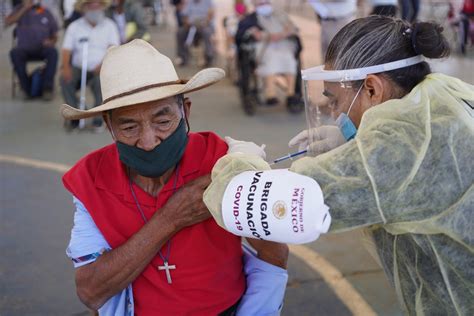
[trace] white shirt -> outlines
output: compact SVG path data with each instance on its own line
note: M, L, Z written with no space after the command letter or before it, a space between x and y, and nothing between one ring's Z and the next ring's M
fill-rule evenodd
M93 26L83 17L70 24L65 33L62 49L72 51L72 65L78 68L82 68L82 49L84 44L80 42L80 40L87 37L88 41L87 71L91 71L101 64L107 50L111 46L115 46L120 45L120 37L115 23L111 19L106 18L96 26Z

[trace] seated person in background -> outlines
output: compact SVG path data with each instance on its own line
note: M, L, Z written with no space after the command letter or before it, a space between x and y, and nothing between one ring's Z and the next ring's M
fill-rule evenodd
M148 41L152 40L148 32L148 28L145 22L145 13L142 4L136 1L126 0L113 0L111 6L106 12L106 16L115 21L119 31L121 43L125 43L135 39L142 39Z
M228 47L230 44L234 44L239 22L244 19L247 14L247 7L243 0L234 0L234 10L232 14L224 18L223 24L226 31L226 43Z
M83 16L71 24L67 29L65 33L62 49L62 63L61 80L60 80L62 92L65 102L75 107L79 105L76 92L80 84L83 61L83 51L84 45L88 44L87 64L87 82L90 86L94 96L94 106L101 104L102 100L99 77L100 70L102 61L108 48L115 45L120 45L119 34L115 23L104 15L104 11L109 1L93 0L79 0L79 6L83 12ZM94 127L100 129L102 122L101 118L96 118L93 123ZM76 128L79 122L75 120L70 123L70 128Z
M357 4L358 0L308 0L315 13L317 21L320 23L321 29L320 37L321 47L321 60L323 60L330 42L337 32L344 26L355 18L357 14Z
M64 186L73 194L76 210L67 255L74 261L77 293L82 302L102 315L221 315L276 315L280 309L285 290L287 278L286 265L289 250L287 245L253 239L248 241L257 251L257 255L242 251L240 237L230 234L217 225L202 201L203 191L210 182L209 174L216 161L228 151L228 145L213 132L190 132L188 119L192 102L183 95L207 87L224 78L224 72L217 68L204 69L188 80L180 79L170 59L146 42L138 39L110 49L104 59L100 77L105 103L86 112L63 104L61 111L65 119L78 119L94 116L103 116L111 135L113 143L91 153L80 160L63 178ZM256 147L255 152L261 154L263 150Z
M214 19L214 5L213 0L188 0L180 12L182 20L183 26L179 28L177 35L177 54L179 58L178 64L181 66L187 65L189 54L188 47L193 43L189 43L190 30L194 27L196 32L194 36L199 37L204 41L205 49L205 66L207 67L211 66L215 55L214 48L212 41L212 36L214 33L213 17Z
M371 16L372 15L379 15L386 16L395 17L397 13L398 0L371 0L372 8Z
M246 32L250 32L258 42L257 53L257 74L264 78L266 102L269 105L275 105L279 102L276 96L276 81L277 75L283 75L287 83L287 106L291 107L295 104L300 102L300 98L295 96L295 81L297 69L297 61L296 57L297 45L289 37L297 34L297 29L285 12L280 12L274 11L270 0L254 0L256 11L246 17L239 23L239 27L236 36L236 42L239 46Z
M29 98L31 89L26 67L27 62L33 60L46 60L46 66L43 73L43 98L46 100L51 100L53 96L54 79L57 66L58 57L58 53L55 47L57 36L58 26L56 21L50 11L42 6L40 1L27 0L15 7L12 13L6 18L5 22L6 26L17 24L14 31L17 39L17 45L10 52L10 57L17 75L19 79L21 88L24 93L26 98Z

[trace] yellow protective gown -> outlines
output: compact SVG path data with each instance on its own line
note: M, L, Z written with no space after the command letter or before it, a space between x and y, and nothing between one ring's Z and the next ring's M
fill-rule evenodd
M359 227L367 227L371 232L385 272L395 287L401 305L409 315L474 315L474 122L473 113L474 87L455 78L440 74L430 74L405 97L387 101L365 112L355 139L325 154L312 158L303 158L293 163L290 170L311 177L317 181L321 187L332 217L331 231L341 231ZM205 193L204 200L218 222L222 225L221 204L223 194L228 183L235 175L247 170L264 170L269 168L267 163L256 157L234 154L223 157L216 165L212 174L212 182Z

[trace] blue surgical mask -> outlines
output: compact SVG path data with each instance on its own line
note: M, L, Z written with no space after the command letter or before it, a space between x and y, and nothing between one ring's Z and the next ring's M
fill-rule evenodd
M337 119L336 122L343 135L346 140L347 141L348 141L354 138L357 132L357 129L352 121L347 114L343 113L341 113Z
M273 11L273 8L271 4L263 4L265 5L260 5L256 7L256 11L257 15L263 16L265 17L271 15Z
M357 129L355 125L351 119L350 120L349 114L355 102L363 87L363 85L361 85L351 104L347 113L341 113L336 120L336 122L343 135L347 142L355 137L357 133Z
M92 24L97 25L104 20L105 16L105 14L103 10L93 10L85 12L84 16L86 20L87 20Z

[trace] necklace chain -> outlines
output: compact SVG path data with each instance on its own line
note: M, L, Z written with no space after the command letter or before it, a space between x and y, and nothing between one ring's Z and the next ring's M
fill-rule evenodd
M145 224L147 223L147 220L145 215L138 201L138 199L133 188L133 185L132 180L130 176L130 171L127 167L129 182L129 186L134 200L136 204L138 210ZM170 238L167 243L167 249L166 256L162 256L161 250L158 251L159 256L160 256L164 263L168 262L169 256L170 256L171 238ZM173 185L173 194L175 193L177 184L177 181L179 173L179 164L176 168L176 173Z

